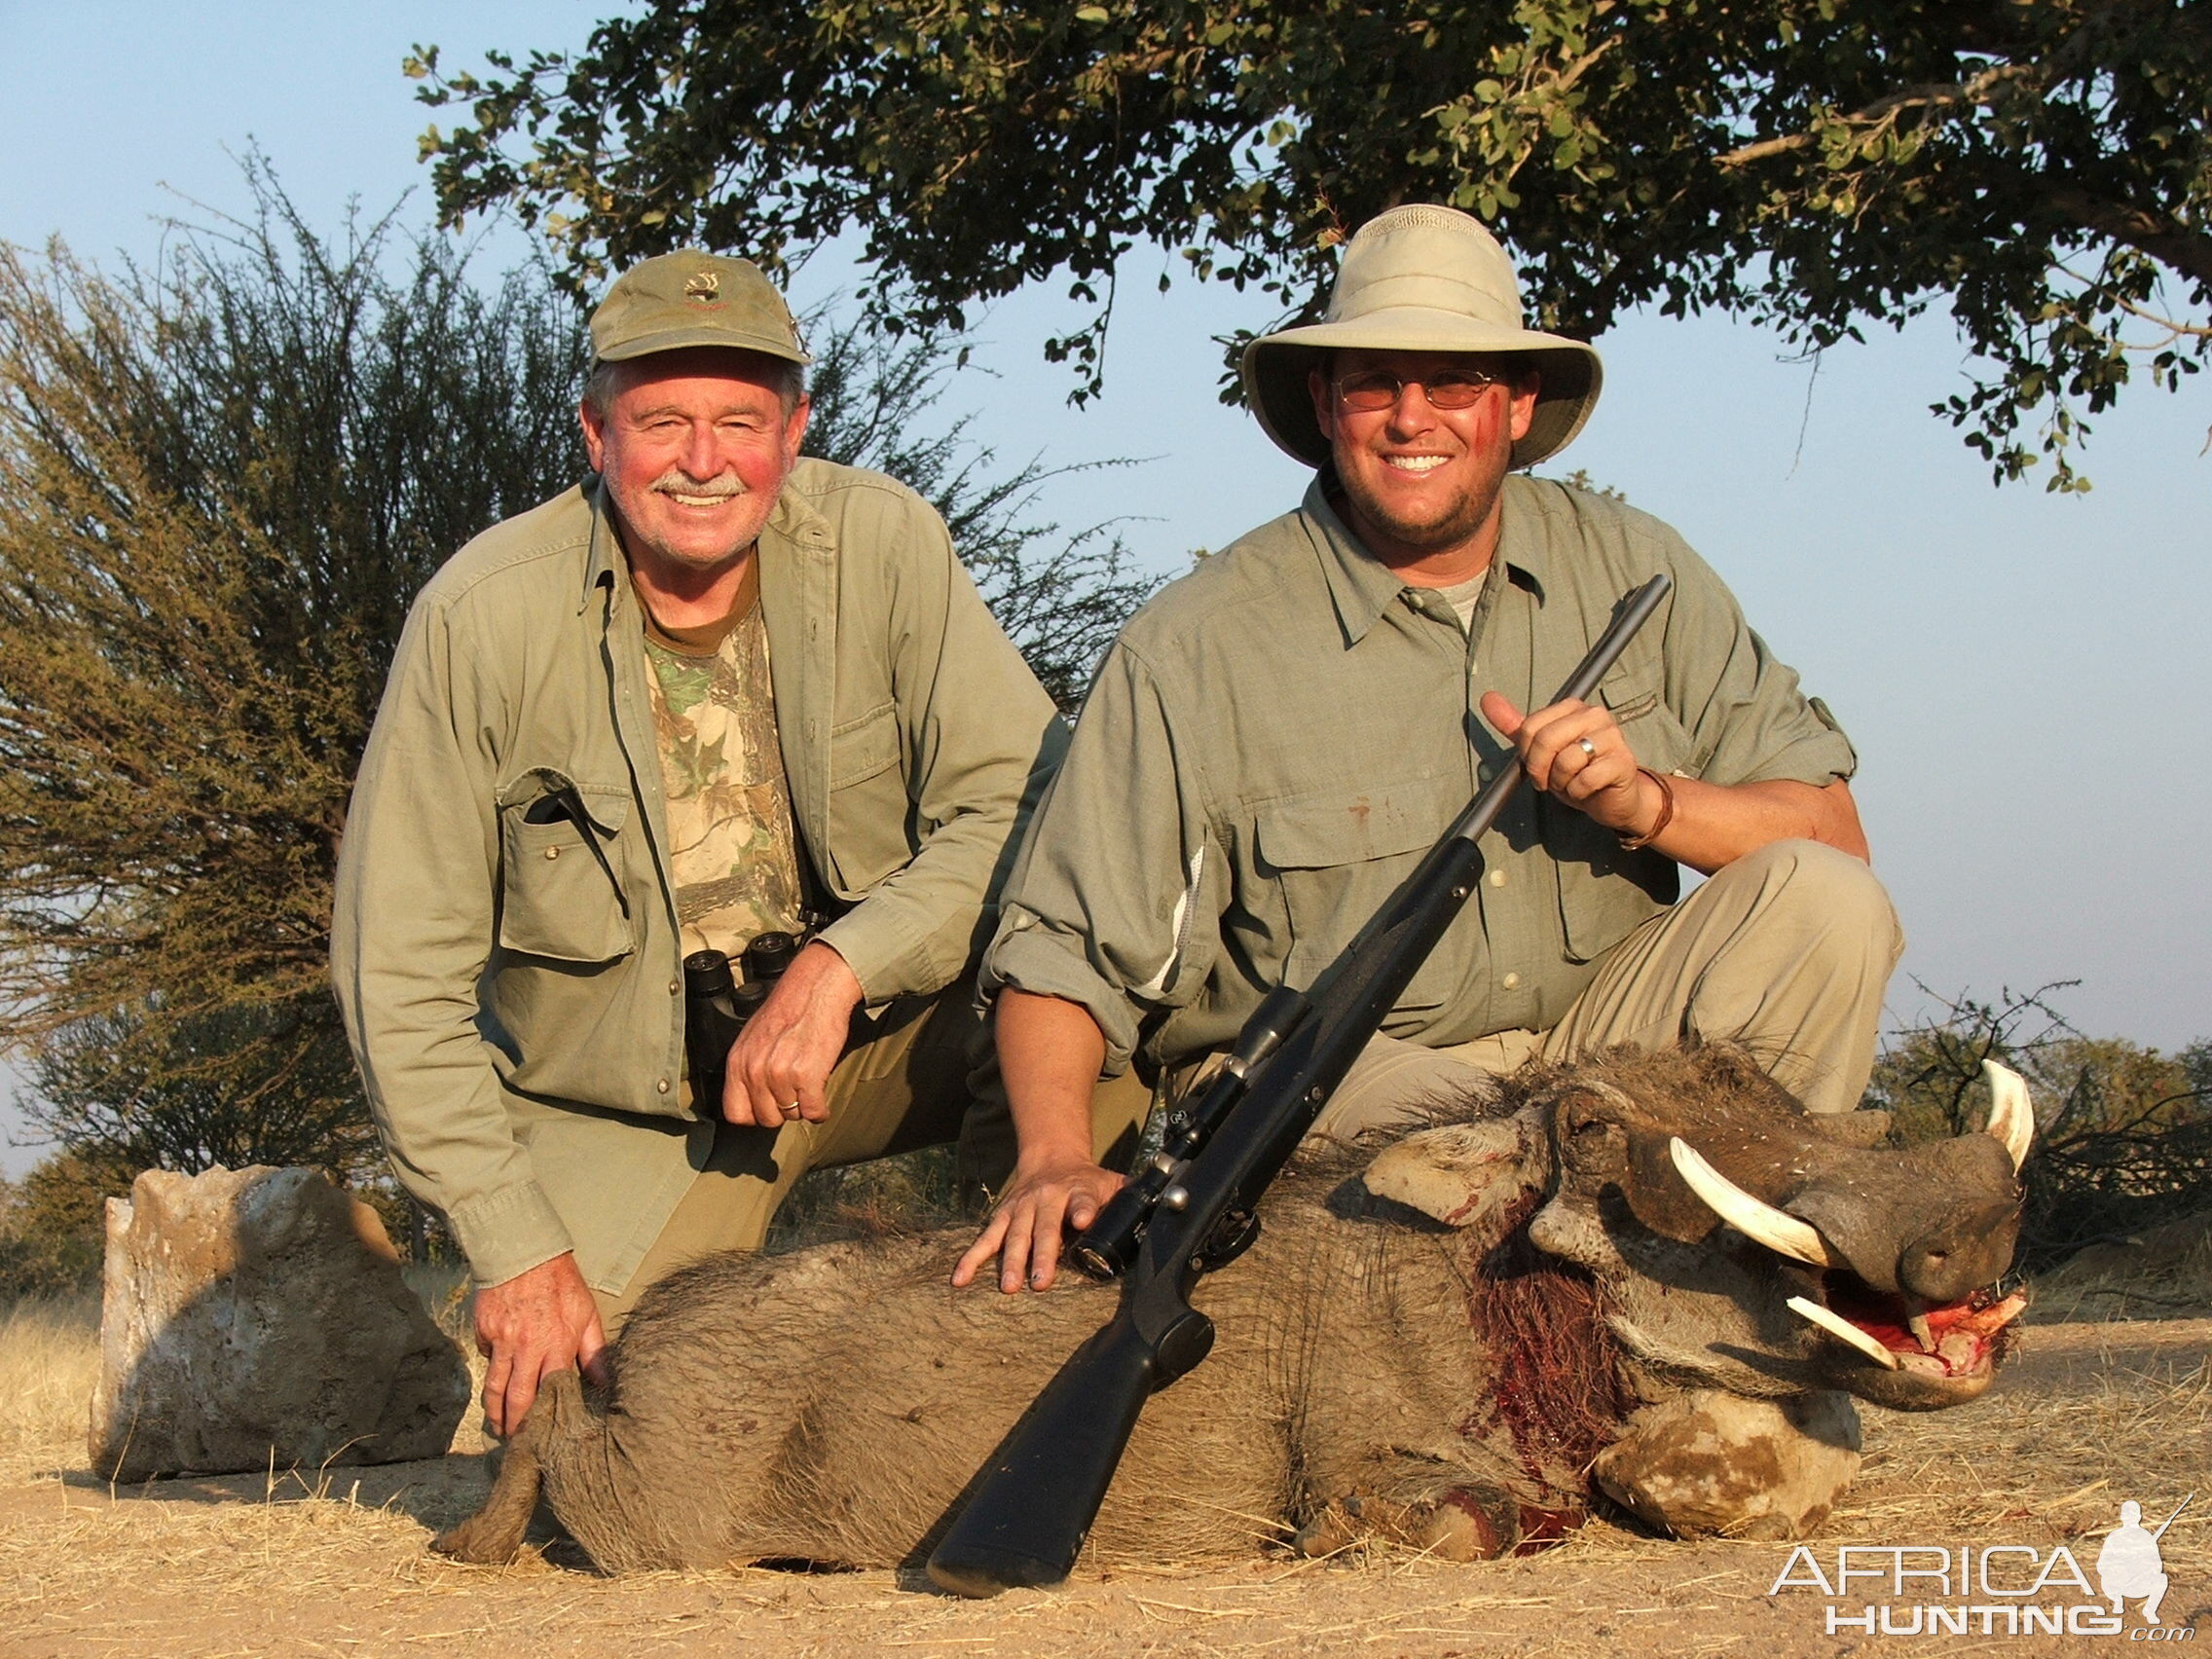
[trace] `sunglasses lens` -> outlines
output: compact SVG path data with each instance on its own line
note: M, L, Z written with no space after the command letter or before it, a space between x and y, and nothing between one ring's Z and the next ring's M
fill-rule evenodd
M1454 410L1471 407L1494 382L1489 377L1471 373L1447 371L1431 377L1424 383L1427 398L1432 405L1441 409Z
M1338 383L1338 395L1345 408L1359 412L1372 412L1387 409L1394 405L1398 397L1401 384L1396 376L1377 371L1346 376Z

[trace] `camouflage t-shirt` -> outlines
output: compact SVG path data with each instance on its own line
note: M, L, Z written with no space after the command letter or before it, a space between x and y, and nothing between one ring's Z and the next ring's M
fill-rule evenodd
M802 908L795 838L770 682L767 635L759 604L756 574L751 568L732 610L722 622L696 629L670 630L655 622L646 605L645 646L651 703L666 798L671 870L684 953L711 946L734 957L763 931L797 931Z

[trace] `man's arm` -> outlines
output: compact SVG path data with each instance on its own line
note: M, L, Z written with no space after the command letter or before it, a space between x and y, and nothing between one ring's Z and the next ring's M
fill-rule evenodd
M1091 1161L1090 1099L1100 1076L1117 1074L1130 1062L1143 1013L1182 1006L1205 983L1217 953L1224 880L1220 849L1210 837L1201 788L1181 767L1168 715L1149 671L1124 641L1110 651L1087 699L1067 759L1053 780L1008 883L1000 931L985 958L981 984L996 995L996 1041L1020 1147L1014 1180L985 1231L957 1267L955 1283L969 1284L982 1264L999 1255L1001 1289L1048 1288L1054 1279L1064 1222L1084 1226L1122 1181Z
M447 1215L477 1278L477 1343L492 1358L484 1404L497 1432L512 1432L546 1372L595 1362L604 1341L594 1306L574 1265L567 1231L534 1178L527 1151L516 1143L478 1026L478 983L490 954L498 864L494 761L470 741L486 724L456 710L482 701L483 653L456 641L435 600L418 604L397 653L350 807L335 888L331 957L334 984L381 1138L397 1175L410 1193Z
M1001 1259L1000 1289L1049 1289L1055 1276L1063 1225L1082 1230L1124 1180L1092 1161L1090 1103L1106 1055L1105 1036L1082 1004L1009 988L996 999L996 1037L999 1059L1018 1137L1019 1151L1014 1177L980 1235L956 1265L952 1284L965 1287L995 1254Z
M1065 746L1065 729L1051 702L976 591L936 511L909 492L866 484L856 488L839 535L853 547L890 548L872 562L881 582L871 590L884 614L839 620L839 647L863 636L888 653L885 678L894 697L906 784L888 824L844 826L842 833L880 841L901 839L909 816L929 826L912 856L869 889L855 907L822 932L822 940L844 961L870 1005L903 994L934 994L969 971L1012 846ZM878 861L841 845L830 850L845 869ZM832 808L830 833L840 833Z
M1723 786L1670 775L1663 784L1643 770L1620 725L1604 705L1566 701L1525 716L1501 695L1492 691L1481 698L1482 715L1512 743L1532 785L1572 805L1621 836L1643 838L1655 851L1708 874L1773 841L1795 837L1819 841L1865 860L1869 852L1847 781L1837 777L1824 787L1783 778Z

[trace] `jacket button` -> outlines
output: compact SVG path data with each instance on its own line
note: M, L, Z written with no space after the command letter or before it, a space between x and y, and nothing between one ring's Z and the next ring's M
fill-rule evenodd
M668 1079L662 1078L655 1083L656 1092L665 1096L670 1090L671 1085Z
M676 995L680 993L681 989L681 980L672 979L669 983L668 988L669 994Z
M1501 982L1505 989L1515 989L1520 982L1520 977L1517 972L1508 972L1503 977Z
M560 848L556 846L549 846L544 850L543 857L549 861L557 859L560 855Z
M1494 888L1500 888L1506 884L1506 872L1501 868L1493 868L1489 872L1488 879L1490 884Z

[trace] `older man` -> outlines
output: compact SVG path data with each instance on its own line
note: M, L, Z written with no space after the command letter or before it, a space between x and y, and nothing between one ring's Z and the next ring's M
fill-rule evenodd
M1665 526L1609 498L1516 474L1563 449L1590 416L1602 379L1589 346L1524 328L1513 268L1481 224L1449 208L1414 204L1381 215L1349 240L1324 321L1254 341L1242 360L1248 399L1270 437L1318 473L1297 511L1261 528L1164 591L1129 623L1105 663L1010 883L985 971L1020 1149L1014 1184L955 1275L963 1283L997 1253L1003 1289L1051 1283L1063 1225L1084 1226L1120 1180L1089 1160L1084 1106L1095 1079L1132 1061L1187 1085L1277 982L1309 985L1497 766L1520 763L1530 783L1485 839L1478 896L1418 975L1316 1127L1346 1134L1535 1053L1559 1059L1613 1043L1666 1044L1690 1031L1743 1041L1816 1110L1853 1107L1869 1072L1882 990L1903 942L1867 857L1848 782L1857 757L1838 726L1749 628L1718 578ZM1675 591L1589 702L1534 706L1567 677L1626 592L1662 570ZM1679 865L1712 877L1677 903Z
M411 612L356 786L340 866L332 950L337 988L387 1150L409 1191L445 1213L472 1265L491 1425L511 1432L548 1371L594 1363L608 1332L650 1281L707 1249L757 1246L777 1203L805 1169L952 1138L967 1105L974 964L1018 823L1066 741L1052 706L977 596L935 511L891 478L798 457L808 418L800 339L779 293L749 262L684 252L645 262L616 280L590 322L597 363L580 411L592 478L470 542L425 588ZM814 933L729 1050L719 1098L695 1099L685 1068L683 956L812 926Z

